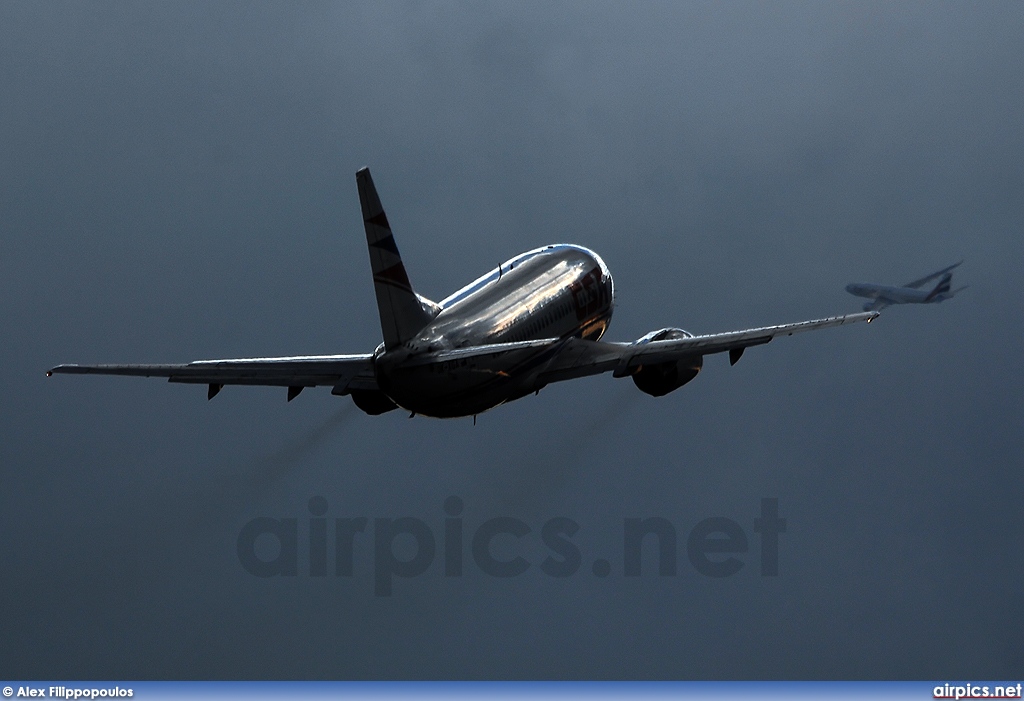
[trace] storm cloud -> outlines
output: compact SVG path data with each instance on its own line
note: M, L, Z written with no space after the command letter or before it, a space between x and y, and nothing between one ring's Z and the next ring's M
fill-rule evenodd
M1 676L8 678L553 678L997 678L1021 676L1024 566L1021 333L1024 244L1024 7L1018 2L548 4L180 2L152 4L51 2L0 4L0 324L0 475ZM556 385L471 421L363 415L321 387L286 403L284 388L228 387L209 403L204 388L134 378L43 376L58 362L180 362L203 358L370 352L381 340L353 174L369 165L417 291L437 300L516 253L552 242L580 243L602 254L616 281L616 311L607 338L628 341L666 325L707 333L859 310L847 282L903 283L964 258L954 280L971 288L942 305L887 309L875 323L784 338L748 351L735 367L714 355L694 382L658 400L609 375ZM439 551L422 576L394 579L391 597L374 596L374 519L404 517L428 523ZM235 554L239 531L255 517L298 520L298 576L252 577ZM355 537L353 577L309 576L309 498L324 497L328 519L367 517L367 531ZM707 516L735 520L750 542L738 574L706 578L687 563L687 534ZM679 546L676 576L658 577L654 542L645 544L642 577L623 574L623 520L657 516L673 524ZM525 556L531 568L512 579L485 575L470 556L472 535L483 522L504 515L529 525L528 536L494 538L494 557ZM575 520L582 566L569 578L544 575L542 526L554 516ZM761 577L755 523L763 497L777 498L788 529L780 536L778 577ZM463 576L444 577L445 499L460 496L465 549ZM393 552L412 558L412 540L397 538ZM608 577L593 575L596 559L610 561Z

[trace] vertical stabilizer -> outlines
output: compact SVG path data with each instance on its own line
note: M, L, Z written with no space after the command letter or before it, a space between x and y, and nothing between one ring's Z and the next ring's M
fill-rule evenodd
M375 188L368 168L364 167L356 173L356 177L368 246L376 298L384 341L386 349L395 348L411 338L428 324L437 313L436 305L420 297L414 292L402 261L386 216Z
M941 302L942 296L943 295L950 292L951 286L951 281L952 273L946 272L937 284L925 298L925 302L930 302L939 297Z

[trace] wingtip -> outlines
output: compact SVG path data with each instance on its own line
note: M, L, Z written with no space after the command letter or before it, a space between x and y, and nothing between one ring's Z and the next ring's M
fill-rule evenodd
M62 364L55 366L46 371L46 376L49 377L55 374L73 374L77 373L80 366L77 364Z

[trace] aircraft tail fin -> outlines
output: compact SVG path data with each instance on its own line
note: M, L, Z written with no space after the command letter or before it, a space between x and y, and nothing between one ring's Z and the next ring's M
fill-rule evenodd
M945 268L909 283L903 286L911 288L918 288L934 279L938 278L949 273L965 261L962 260Z
M368 168L364 167L357 172L356 176L367 241L377 303L385 347L387 349L396 347L407 341L426 326L439 312L437 305L415 293L410 282Z
M943 295L950 293L952 273L948 272L942 276L937 284L929 293L925 299L925 302L930 302Z

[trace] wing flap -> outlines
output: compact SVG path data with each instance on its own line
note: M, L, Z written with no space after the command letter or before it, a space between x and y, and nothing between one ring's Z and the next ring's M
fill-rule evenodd
M873 300L864 304L862 308L866 311L880 311L894 303L894 301L883 296L878 296Z

